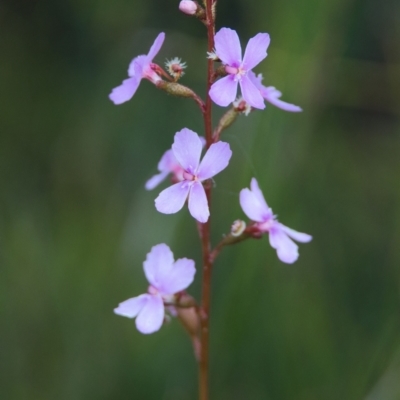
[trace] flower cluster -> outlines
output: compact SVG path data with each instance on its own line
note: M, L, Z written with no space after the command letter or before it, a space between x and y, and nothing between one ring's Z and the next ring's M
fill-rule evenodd
M219 127L218 134L206 140L187 127L176 132L172 147L164 153L158 164L158 173L149 179L144 186L148 190L152 190L171 174L172 186L162 190L155 200L155 209L161 213L168 214L178 213L187 203L190 214L201 226L207 222L210 216L208 192L211 180L228 166L232 155L230 144L219 140L220 133L230 125L239 113L247 115L254 109L264 109L266 101L286 111L293 112L301 111L300 107L280 100L281 93L272 86L267 87L262 84L262 75L252 71L267 55L270 39L268 33L259 33L248 41L243 57L240 41L236 31L228 28L222 28L215 35L215 51L208 53L209 62L222 63L215 75L208 94L215 104L223 107L232 105L230 113ZM175 308L180 306L178 299L186 295L184 291L193 281L195 273L195 262L185 257L174 262L173 254L166 244L160 244L153 247L148 254L143 266L145 275L150 285L146 293L122 302L114 311L118 315L136 319L136 326L141 333L148 334L159 330L165 319L167 309L175 315ZM298 257L298 247L293 240L300 242L308 242L312 239L310 235L298 232L280 223L267 204L255 178L253 178L249 188L240 190L239 201L243 211L252 222L247 226L244 221L236 220L232 226L231 235L237 241L251 237L259 237L268 233L270 245L276 250L278 258L285 263L294 263ZM135 93L142 79L147 79L158 87L172 94L195 98L204 114L205 110L204 102L190 89L176 82L183 76L186 64L176 57L165 63L166 71L153 62L165 39L165 33L159 33L147 55L139 55L131 61L128 71L129 78L124 80L121 85L113 89L109 97L114 104L121 104L131 99ZM182 0L179 7L182 12L204 20L204 9L197 2ZM237 98L238 85L241 91L241 97ZM203 158L200 156L206 146Z

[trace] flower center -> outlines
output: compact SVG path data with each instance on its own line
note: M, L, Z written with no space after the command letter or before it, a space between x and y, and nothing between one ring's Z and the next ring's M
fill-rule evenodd
M183 173L183 179L189 181L197 181L197 176L189 172L185 171Z
M272 219L270 219L264 222L258 223L258 227L260 231L264 232L268 232L271 228L274 222L274 220Z
M243 76L247 74L247 71L241 66L239 67L225 66L225 70L228 74L232 74L235 75L235 79L236 81L241 79Z

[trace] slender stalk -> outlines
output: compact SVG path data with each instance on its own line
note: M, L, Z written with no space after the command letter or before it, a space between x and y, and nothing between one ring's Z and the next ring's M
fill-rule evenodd
M201 239L203 258L203 270L202 297L200 309L201 327L201 339L199 369L199 400L209 400L209 322L210 310L211 280L212 264L210 256L211 249L210 238L210 217L207 222L201 225L199 230ZM212 82L214 71L214 67L213 60L209 59L207 71L207 92L204 116L206 147L209 148L213 142L212 133L212 105L210 96L208 95ZM213 51L214 45L215 24L212 11L212 3L216 0L206 0L206 22L208 41L208 52ZM206 183L205 190L209 206L211 209L211 195L212 185Z

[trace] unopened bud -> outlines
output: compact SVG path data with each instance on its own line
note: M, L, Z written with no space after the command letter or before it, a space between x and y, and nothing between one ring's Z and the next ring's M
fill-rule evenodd
M167 82L162 80L156 83L156 87L167 92L167 93L180 97L192 98L199 106L202 110L203 111L205 106L204 105L203 101L198 97L194 91L187 87L178 83L174 82Z
M177 310L178 314L178 318L189 334L192 337L197 335L199 331L200 327L200 321L199 316L195 308L193 307L191 308L178 308Z
M179 5L179 10L186 14L191 15L197 14L196 13L197 9L197 5L194 1L186 0L182 0Z
M231 235L235 237L237 237L241 235L244 231L246 228L246 223L242 220L237 220L235 221L234 221L231 227Z

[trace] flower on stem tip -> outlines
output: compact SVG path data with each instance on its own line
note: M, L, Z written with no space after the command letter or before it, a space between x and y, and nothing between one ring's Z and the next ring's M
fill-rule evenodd
M297 246L292 239L305 243L312 240L312 236L304 233L298 232L278 222L270 207L267 204L255 178L251 180L250 189L246 188L241 190L240 195L240 204L245 214L255 223L253 227L257 233L269 233L269 238L270 244L277 252L278 258L283 262L291 264L296 261L299 255Z
M175 294L187 288L193 282L195 273L195 261L185 258L174 261L173 254L167 244L158 244L152 248L143 264L145 275L150 285L147 293L129 299L121 303L113 310L116 314L130 318L136 318L136 326L139 331L144 334L150 334L160 329L163 323L165 315L165 311L164 300L168 302L172 299Z
M283 110L291 112L300 112L303 110L298 106L285 102L279 99L281 97L282 93L273 87L272 86L266 87L262 84L263 75L261 74L256 75L253 71L249 71L248 76L249 78L259 91L264 99L273 105Z
M156 209L160 212L166 214L172 214L181 210L188 198L188 206L190 214L198 221L202 223L208 222L209 214L209 210L207 197L202 182L203 181L211 178L226 168L232 155L229 144L224 142L220 141L211 145L200 163L200 159L202 148L202 144L201 140L197 134L189 129L185 128L175 134L174 142L172 146L172 152L183 170L183 180L162 191L156 199L155 202Z
M221 106L227 106L235 100L237 92L237 85L240 84L242 95L245 101L255 108L261 109L265 108L263 97L248 75L251 70L261 62L267 55L267 49L271 40L267 33L260 33L249 40L243 58L239 38L235 30L227 28L221 28L215 36L215 53L225 66L225 70L228 75L215 82L211 87L209 94L212 100L217 104Z
M146 190L151 190L155 188L160 183L170 174L172 174L172 182L176 183L184 180L183 176L184 170L175 157L172 149L169 149L164 153L159 162L157 167L160 172L152 177L146 182L145 186ZM199 137L202 144L202 148L204 147L206 142L204 137Z
M141 79L145 78L155 84L162 79L160 77L152 68L152 62L154 58L158 53L165 39L165 33L161 32L156 38L147 55L139 55L132 60L129 66L128 72L129 78L124 80L120 86L114 88L110 94L109 97L112 102L117 105L121 104L131 99L135 93L140 83Z

